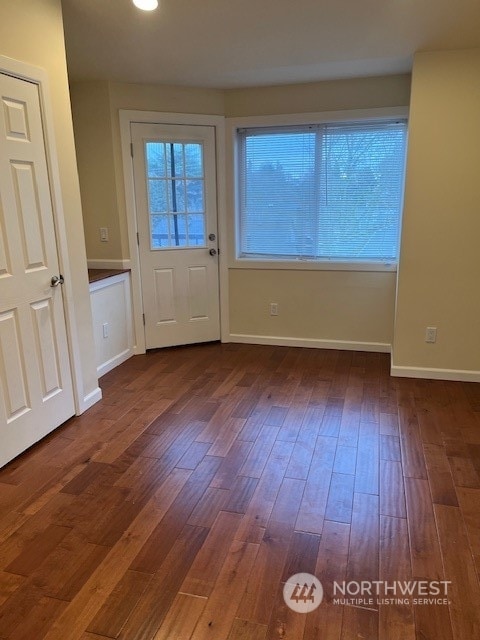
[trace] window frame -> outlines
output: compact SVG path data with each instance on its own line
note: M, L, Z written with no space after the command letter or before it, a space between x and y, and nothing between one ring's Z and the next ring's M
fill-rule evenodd
M252 116L227 119L229 151L228 155L233 159L229 170L229 181L231 186L230 219L232 223L230 227L228 252L229 256L228 267L234 269L308 270L396 272L398 261L390 262L359 260L340 261L336 259L267 258L240 257L240 189L239 178L240 146L238 130L251 128L288 127L337 123L365 123L400 118L407 121L407 131L406 152L408 148L408 106L372 109L323 112L285 115L261 116ZM400 223L399 245L401 238L403 203L403 196L400 205Z

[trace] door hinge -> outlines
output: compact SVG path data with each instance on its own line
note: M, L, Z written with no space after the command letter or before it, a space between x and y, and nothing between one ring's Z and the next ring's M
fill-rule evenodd
M137 232L136 234L137 242L138 247L140 243L139 240L139 232Z
M145 327L145 315L143 312L142 316L143 320L143 324Z
M131 157L133 158L134 156L133 143L130 143L130 149Z

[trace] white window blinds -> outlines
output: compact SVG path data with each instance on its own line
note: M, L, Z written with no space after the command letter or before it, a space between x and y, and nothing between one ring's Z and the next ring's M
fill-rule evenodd
M406 136L406 122L397 120L390 122L349 123L239 130L239 191L240 195L239 224L239 257L255 259L289 259L391 262L397 259L403 186Z

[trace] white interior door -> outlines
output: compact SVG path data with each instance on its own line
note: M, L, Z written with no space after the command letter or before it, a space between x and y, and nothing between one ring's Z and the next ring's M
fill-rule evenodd
M60 275L38 86L32 83L0 73L0 375L0 467L75 414L61 286L51 286L51 279Z
M137 221L145 328L146 349L218 340L220 336L216 177L215 160L215 129L210 126L198 126L135 123L131 125Z

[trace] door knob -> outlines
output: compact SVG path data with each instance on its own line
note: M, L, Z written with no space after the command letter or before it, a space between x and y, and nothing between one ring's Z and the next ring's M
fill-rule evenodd
M209 253L211 256L215 256L217 254L217 250L213 248L212 247L209 251Z
M64 283L64 279L62 275L61 274L58 276L54 276L51 278L50 285L52 287L56 287L63 284Z

